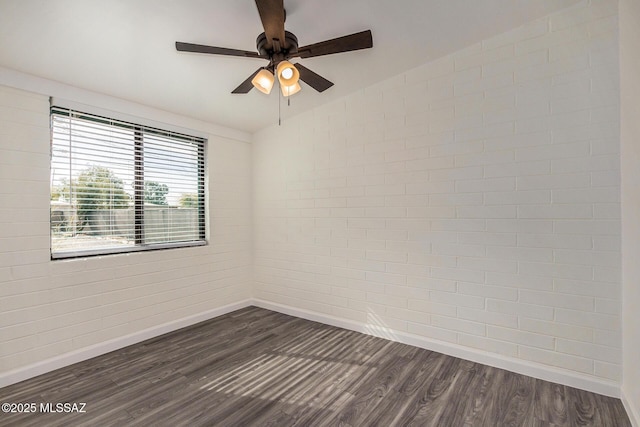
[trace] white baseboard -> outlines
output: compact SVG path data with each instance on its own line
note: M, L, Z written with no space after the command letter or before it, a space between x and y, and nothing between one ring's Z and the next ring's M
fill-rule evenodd
M620 384L545 365L505 356L415 335L396 331L376 325L371 325L287 306L258 299L253 299L253 305L281 313L359 332L407 344L456 357L544 380L557 383L608 396L620 398Z
M640 402L635 402L635 404L628 400L624 391L622 388L621 395L621 400L630 419L631 423L633 427L640 427L640 407L637 405L640 405Z
M619 384L544 365L482 351L454 344L396 331L376 325L367 324L291 307L257 299L249 299L221 307L101 343L30 365L0 374L0 388L9 385L82 361L188 326L226 314L252 305L289 315L403 343L522 374L605 395L620 398L621 392ZM636 409L622 398L630 418L635 418L634 427L640 427L637 423L638 417Z
M4 387L63 367L114 351L133 344L207 320L253 305L252 300L248 299L239 302L210 310L150 328L131 334L84 348L14 370L0 374L0 387Z

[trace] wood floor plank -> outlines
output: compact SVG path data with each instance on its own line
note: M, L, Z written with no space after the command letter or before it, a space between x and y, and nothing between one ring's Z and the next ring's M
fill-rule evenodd
M404 380L409 371L409 364L407 359L400 357L394 352L394 348L389 348L389 354L381 362L376 374L373 376L368 375L367 380L363 382L355 396L350 402L335 415L335 425L357 425L360 421L365 425L372 425L372 417L381 419L383 414L377 411L371 416L375 409L385 407L384 403L393 399L391 396L399 394L394 391L395 386Z
M0 420L2 426L190 426L478 426L518 426L535 427L568 426L631 427L620 400L548 382L406 345L254 307L249 307L1 389L1 402L87 402L86 413L2 414Z
M467 417L471 411L472 401L469 396L477 397L477 389L482 381L482 377L478 372L479 365L468 361L460 361L458 371L453 375L453 380L450 386L450 392L445 405L443 405L441 414L439 418L439 422L444 425L464 425Z
M530 377L508 372L505 376L501 384L501 395L497 397L498 411L498 422L502 425L514 425L512 426L526 425L527 420L535 418L534 413L534 393L536 380Z
M470 376L470 380L465 390L464 395L459 398L460 404L453 418L453 423L466 426L480 426L486 423L484 416L488 411L490 407L490 403L494 400L495 394L499 392L499 387L497 373L495 369L475 363L473 369L469 371Z
M413 395L406 398L411 398L411 402L400 416L400 425L428 426L433 425L437 425L446 404L449 395L452 391L451 387L455 379L455 375L461 362L461 359L442 355L442 362L437 365L432 376L419 387L415 391Z
M569 419L576 424L583 426L606 426L606 421L602 416L601 412L598 408L599 405L594 395L577 389L567 387L567 391L568 401L573 402L568 408Z
M478 398L473 398L473 393L469 394L474 402L473 408L468 416L468 425L473 426L482 426L489 425L497 419L499 419L502 412L500 405L500 396L503 395L503 383L510 373L501 369L485 366L483 366L484 373L483 376L483 382L478 385Z
M550 423L554 425L563 426L568 424L569 420L569 410L567 404L566 388L562 385L543 381L536 381L535 385L534 408L534 416L539 419Z

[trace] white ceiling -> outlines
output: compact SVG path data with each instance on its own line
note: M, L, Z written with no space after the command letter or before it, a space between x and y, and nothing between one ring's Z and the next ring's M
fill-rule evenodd
M255 59L176 52L174 42L180 41L255 51L255 38L263 31L254 0L0 0L0 66L236 129L251 132L277 122L279 97L275 90L268 96L253 89L248 95L231 95L231 91L267 61ZM335 83L333 87L321 94L303 84L303 91L291 97L291 107L283 107L283 117L291 116L469 45L580 1L578 0L284 0L287 16L286 29L296 35L301 46L368 29L373 31L374 49L299 60L307 67Z

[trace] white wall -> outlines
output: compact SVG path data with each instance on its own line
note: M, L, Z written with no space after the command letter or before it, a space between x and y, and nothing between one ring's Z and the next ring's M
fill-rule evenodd
M254 296L269 306L376 329L387 336L406 340L419 337L427 347L444 344L452 352L469 356L539 375L552 372L551 378L615 395L621 375L621 292L618 25L617 2L592 0L477 44L295 118L254 135L255 283Z
M38 87L39 94L0 85L0 384L23 378L47 368L38 368L37 364L60 357L59 365L76 359L63 357L69 354L91 355L82 350L102 345L101 350L113 349L124 336L123 345L146 335L140 332L168 324L249 299L252 275L251 184L251 149L249 143L200 131L210 138L207 146L208 176L208 246L50 262L49 243L49 101L45 87ZM164 119L168 115L145 108L123 104L125 111L147 114L150 120ZM33 86L47 82L28 78L15 79L16 74L5 73L6 80ZM92 99L101 107L105 100L100 95L83 93L84 101ZM48 86L59 96L65 96L65 88L51 82Z
M622 383L623 399L628 411L635 419L636 425L640 425L640 267L638 262L640 251L640 83L640 0L620 0L620 45L621 101L622 202L622 243L623 257L622 261L623 303L623 374Z

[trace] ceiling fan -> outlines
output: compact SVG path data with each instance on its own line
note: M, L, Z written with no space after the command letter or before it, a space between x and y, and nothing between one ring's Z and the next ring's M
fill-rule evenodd
M176 49L179 51L256 58L269 60L268 65L258 69L235 89L231 93L238 94L246 94L254 87L266 94L269 93L274 83L274 73L277 75L283 95L287 96L292 95L300 90L298 78L319 92L323 92L334 84L299 63L292 64L288 60L296 57L307 58L369 48L373 47L372 32L368 30L300 47L296 36L284 28L286 13L282 0L255 0L264 30L256 39L257 52L203 45L180 42L176 41Z

